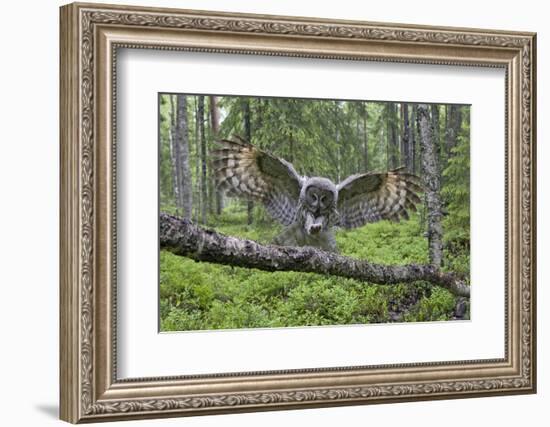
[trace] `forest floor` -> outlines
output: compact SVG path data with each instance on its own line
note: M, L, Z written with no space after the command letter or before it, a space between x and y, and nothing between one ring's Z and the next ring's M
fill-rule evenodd
M413 284L383 285L360 282L355 280L309 273L285 272L268 272L195 261L160 250L160 301L161 331L171 331L331 325L452 320L469 318L469 306L445 289L420 282ZM410 220L398 223L383 221L352 230L337 230L336 238L340 252L344 255L377 263L392 264L427 263L428 247L419 215L412 215ZM267 244L282 230L272 222L260 211L255 213L255 223L246 225L246 211L242 205L236 204L225 208L221 216L211 218L207 226L225 234L250 239ZM469 255L452 256L446 253L449 265L460 273L467 273L469 266Z

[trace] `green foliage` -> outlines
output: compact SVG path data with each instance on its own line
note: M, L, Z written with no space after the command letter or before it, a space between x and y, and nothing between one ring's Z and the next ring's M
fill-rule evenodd
M161 330L168 331L206 329L224 329L377 323L399 320L439 320L452 317L454 298L449 292L434 289L430 294L431 286L421 284L413 285L376 285L338 277L330 277L309 273L285 272L270 272L199 262L161 250L160 259L160 288ZM337 240L342 253L349 256L387 264L423 263L427 261L427 245L416 215L411 220L397 224L384 221L353 230L337 232ZM246 226L246 210L236 203L226 207L214 228L223 233L268 243L278 231L268 222ZM404 311L398 319L394 315L396 310Z
M417 305L408 313L404 317L404 321L441 321L451 319L453 314L456 303L455 297L450 292L445 289L435 287L429 297L421 299Z
M395 265L413 263L427 263L428 241L422 237L423 231L415 215L413 219L396 224L388 221L383 221L352 230L340 230L336 235L338 245L343 255L361 259L367 259L372 262Z
M452 149L452 156L448 160L447 166L443 173L444 183L441 192L442 197L447 209L447 215L443 218L445 254L445 268L450 271L465 273L469 272L470 234L470 148L469 127L466 123L457 139L459 143Z

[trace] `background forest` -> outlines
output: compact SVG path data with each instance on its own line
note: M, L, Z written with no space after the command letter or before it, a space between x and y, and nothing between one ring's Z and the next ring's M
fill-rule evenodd
M421 177L430 166L423 161L422 153L428 146L436 155L430 172L439 181L438 190L441 202L442 234L441 269L469 277L470 217L470 107L463 105L419 105L412 103L321 100L170 94L161 94L159 98L160 132L160 210L190 219L194 222L228 235L251 239L267 245L282 230L281 226L271 219L260 204L224 196L216 187L209 154L216 146L216 140L237 134L257 146L291 162L300 174L327 177L337 183L352 174L370 171L384 171L402 166ZM469 303L446 290L423 282L389 286L309 273L285 272L270 272L199 262L160 250L160 314L162 331L234 328L275 327L469 319ZM336 238L342 255L384 264L428 263L431 252L428 246L428 208L424 205L406 221L395 223L383 221L352 230L337 230Z

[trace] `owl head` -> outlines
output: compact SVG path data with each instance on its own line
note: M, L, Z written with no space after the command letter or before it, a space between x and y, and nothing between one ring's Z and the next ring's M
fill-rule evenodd
M316 234L329 228L336 223L337 217L337 208L338 190L335 184L329 179L320 177L312 177L305 180L300 192L300 207L299 218L302 222L305 230L308 234Z

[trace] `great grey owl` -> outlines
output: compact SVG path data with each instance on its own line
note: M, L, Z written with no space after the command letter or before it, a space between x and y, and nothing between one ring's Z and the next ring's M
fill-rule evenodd
M217 183L228 195L261 201L271 216L287 227L273 242L278 245L297 246L314 246L330 251L337 251L334 231L334 227L353 228L384 219L397 221L401 218L408 218L407 210L416 211L415 205L421 201L417 194L422 191L418 177L403 170L402 168L383 173L366 173L351 175L337 185L327 178L300 176L289 162L257 148L237 136L232 139L219 141L220 147L213 152L214 158L213 162Z

